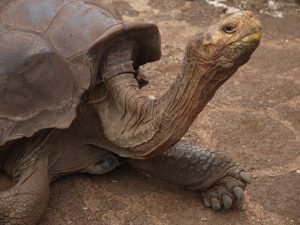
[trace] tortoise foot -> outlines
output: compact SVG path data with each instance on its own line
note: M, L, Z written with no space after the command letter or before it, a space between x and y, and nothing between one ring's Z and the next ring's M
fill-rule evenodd
M251 183L251 176L242 170L237 166L229 171L226 176L222 178L213 186L207 190L202 192L201 195L203 202L206 207L211 208L216 211L217 211L223 208L228 209L232 208L235 204L244 201L244 191L247 183Z

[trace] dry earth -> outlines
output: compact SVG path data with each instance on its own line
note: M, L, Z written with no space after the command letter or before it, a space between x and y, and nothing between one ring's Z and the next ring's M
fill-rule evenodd
M261 45L247 65L243 66L218 92L215 97L194 123L185 137L197 144L224 152L242 165L254 178L252 184L247 187L247 210L243 212L237 210L216 212L204 208L200 200L199 193L183 190L179 187L164 183L155 179L144 177L126 165L105 176L75 175L61 179L52 184L49 208L40 225L63 225L67 224L86 225L106 224L111 225L163 225L167 224L178 225L221 225L250 224L277 225L300 224L300 5L291 0L274 1L258 0L238 1L232 0L224 3L230 6L228 10L239 8L254 10L259 16L264 24L264 34ZM211 1L197 0L192 1L176 0L163 1L159 0L108 1L120 10L126 20L136 20L156 23L161 30L163 56L160 61L144 67L144 72L149 77L151 84L144 90L149 94L160 96L171 83L180 67L186 42L194 34L204 29L211 23L225 16L226 8L216 8ZM8 184L2 175L0 185L1 189L5 189Z

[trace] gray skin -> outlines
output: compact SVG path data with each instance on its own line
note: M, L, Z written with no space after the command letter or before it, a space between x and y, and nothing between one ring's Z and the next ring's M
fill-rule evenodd
M215 210L231 208L235 202L242 201L246 184L250 182L251 177L229 158L223 155L180 140L191 124L215 93L218 88L242 65L247 62L259 43L261 24L251 12L240 12L208 28L203 35L197 35L187 46L182 69L174 83L166 93L158 99L149 98L142 93L134 76L132 62L135 52L135 43L120 39L110 50L101 68L104 79L103 84L89 91L89 102L79 105L76 118L68 129L48 129L40 131L30 138L24 138L4 145L9 151L2 151L0 158L1 167L8 175L12 177L15 184L12 188L5 192L0 193L0 224L21 225L32 225L38 222L46 209L49 196L49 183L58 178L72 173L85 172L95 174L105 174L127 161L134 167L160 179L174 183L196 191L200 191L205 205Z

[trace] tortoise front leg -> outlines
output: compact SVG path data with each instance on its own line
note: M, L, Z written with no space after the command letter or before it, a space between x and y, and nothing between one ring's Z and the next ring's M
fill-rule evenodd
M8 155L6 161L5 169L8 174L12 175L15 185L7 191L0 193L0 225L33 225L37 224L44 213L47 206L49 195L48 163L48 154L46 153L35 154L30 156L25 153L28 151L24 151L21 158L15 157L14 153Z
M194 190L201 191L204 203L206 207L211 207L215 210L219 210L223 207L227 209L231 208L234 201L238 200L239 201L243 200L243 194L246 184L250 182L251 177L247 174L236 164L230 159L222 154L201 148L183 141L181 141L162 154L150 159L140 160L132 159L128 161L136 168L140 169L145 172L166 181L184 186L189 189Z

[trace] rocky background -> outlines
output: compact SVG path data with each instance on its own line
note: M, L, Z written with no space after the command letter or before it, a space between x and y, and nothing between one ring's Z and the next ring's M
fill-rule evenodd
M126 165L105 176L75 175L60 179L52 184L49 208L40 225L64 225L68 224L85 225L196 225L228 225L247 224L277 225L300 224L300 4L299 0L240 0L195 0L191 1L179 0L106 0L105 2L115 5L127 21L143 21L156 23L161 31L163 55L161 61L144 66L143 70L150 80L150 84L144 90L149 94L159 96L167 89L179 70L186 43L193 34L203 31L208 25L233 12L243 9L255 11L262 21L264 26L262 44L253 55L251 60L244 66L219 90L214 98L194 123L184 138L203 146L224 152L242 165L253 177L253 183L247 187L248 193L246 197L247 210L243 212L237 210L216 212L206 209L201 202L199 193L184 190L179 187L164 183L153 178L143 176ZM0 189L5 189L10 183L2 175Z

